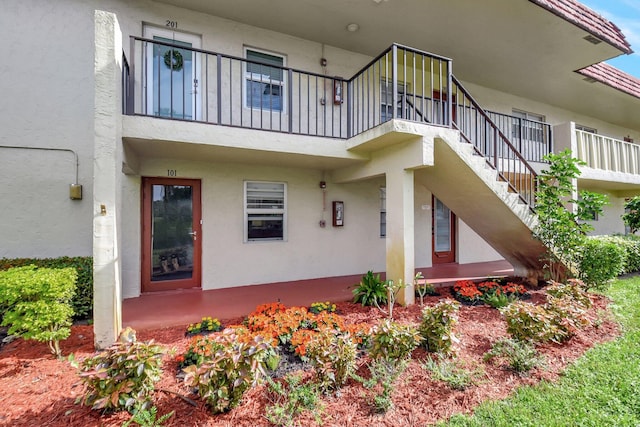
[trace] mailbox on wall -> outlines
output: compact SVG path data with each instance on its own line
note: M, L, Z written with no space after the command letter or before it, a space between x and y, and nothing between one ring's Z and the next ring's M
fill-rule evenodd
M339 227L344 225L344 202L340 201L334 201L332 202L333 210L333 226L335 227Z

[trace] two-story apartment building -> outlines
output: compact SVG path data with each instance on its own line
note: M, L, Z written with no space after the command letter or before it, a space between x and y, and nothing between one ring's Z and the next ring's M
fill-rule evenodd
M594 222L597 233L625 233L621 216L625 199L640 191L640 81L600 62L632 50L617 26L573 0L401 0L272 0L268 2L208 0L25 0L6 3L0 16L6 46L0 72L3 97L0 118L0 196L0 257L94 256L96 343L108 344L121 326L121 301L144 293L191 288L209 289L383 271L391 278L412 281L415 269L445 262L465 263L507 259L521 275L539 275L541 245L533 239L535 175L543 168L542 155L568 147L587 162L577 186L607 192L612 202ZM409 289L401 298L409 304L414 297Z

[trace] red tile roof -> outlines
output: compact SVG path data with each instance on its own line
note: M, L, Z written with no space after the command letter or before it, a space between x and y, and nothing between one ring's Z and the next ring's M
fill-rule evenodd
M598 63L577 71L578 73L614 88L629 94L640 99L640 79L630 75L606 63Z
M627 54L634 53L621 30L613 23L587 7L575 0L529 0L533 3L548 10L556 15L577 26L617 48Z

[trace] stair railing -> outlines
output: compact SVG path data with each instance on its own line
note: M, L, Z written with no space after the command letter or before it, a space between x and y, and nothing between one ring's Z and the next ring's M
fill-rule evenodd
M484 157L488 165L497 170L499 179L507 183L510 191L517 194L523 203L526 203L533 211L535 204L535 196L537 180L536 172L511 142L456 78L452 75L451 114L451 126L460 131L461 139L473 146L476 153Z

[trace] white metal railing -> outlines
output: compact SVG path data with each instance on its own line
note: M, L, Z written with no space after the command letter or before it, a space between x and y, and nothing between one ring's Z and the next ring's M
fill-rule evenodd
M587 166L591 168L633 174L640 174L640 145L619 140L609 137L579 130L576 130L577 157L581 160L585 162Z

